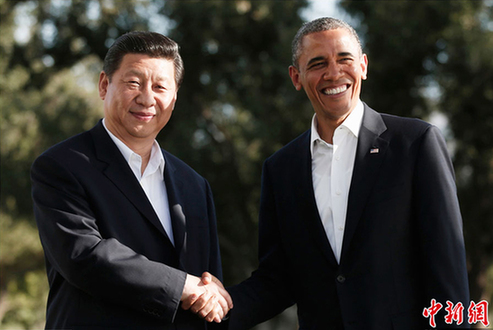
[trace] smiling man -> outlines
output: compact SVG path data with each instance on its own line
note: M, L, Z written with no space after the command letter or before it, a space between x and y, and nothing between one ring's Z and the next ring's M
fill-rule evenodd
M332 143L332 139L336 128L342 124L358 104L362 80L366 78L368 61L366 55L362 53L359 43L355 42L355 38L344 29L334 29L308 34L302 39L294 61L294 65L289 67L289 73L295 88L299 91L304 89L316 113L317 124L317 130L322 140Z
M288 70L294 86L299 91L304 90L314 109L311 128L265 161L263 172L259 222L259 267L250 278L229 289L236 307L231 311L230 328L236 330L249 328L272 317L290 305L297 303L299 329L364 330L420 330L430 328L424 309L429 307L433 299L446 307L446 302L469 304L468 285L461 217L456 192L453 169L443 138L437 128L423 121L377 113L360 100L361 84L367 78L368 58L362 51L360 42L355 30L343 21L322 17L301 27L293 41L293 64ZM438 328L457 327L456 323L446 324L444 308L434 316Z
M104 105L104 118L92 129L62 142L43 153L34 163L32 169L32 189L35 216L46 258L47 273L50 286L46 323L46 329L166 329L183 330L208 329L207 322L179 306L183 300L201 296L206 303L198 315L209 321L220 322L233 305L228 293L214 283L204 285L198 276L207 271L221 278L221 264L212 194L208 182L180 160L159 147L156 137L168 122L172 114L183 77L183 65L176 42L160 34L149 32L131 32L117 39L107 53L99 81L99 93Z

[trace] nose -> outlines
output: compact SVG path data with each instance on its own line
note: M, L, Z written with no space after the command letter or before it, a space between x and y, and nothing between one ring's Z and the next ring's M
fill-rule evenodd
M155 104L155 99L154 94L151 87L142 87L140 92L136 99L136 102L141 105L147 108L153 107Z
M331 62L326 68L324 72L323 79L326 80L337 80L342 75L342 71L338 64L335 62Z

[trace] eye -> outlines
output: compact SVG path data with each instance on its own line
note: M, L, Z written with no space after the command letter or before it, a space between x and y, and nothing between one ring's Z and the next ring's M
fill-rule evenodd
M309 66L309 69L316 69L321 67L326 63L324 62L316 62Z
M127 81L127 84L131 87L136 87L140 86L139 82L135 80L131 80Z
M156 84L154 88L159 92L163 92L167 90L167 88L163 85L158 84L157 86Z

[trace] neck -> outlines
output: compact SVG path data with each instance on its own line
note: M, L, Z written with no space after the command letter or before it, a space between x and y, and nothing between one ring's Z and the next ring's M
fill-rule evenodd
M129 148L140 156L142 160L141 170L141 174L142 176L150 160L152 149L152 143L149 145L143 146L133 147L124 142Z
M124 135L120 133L117 127L112 127L111 123L105 122L107 128L111 133L128 147L142 158L141 174L143 174L149 162L151 154L153 143L154 145L154 138L140 138L136 137L124 138Z
M333 136L335 131L344 121L347 117L347 115L343 117L335 119L317 115L317 130L319 135L321 139L330 144L333 144Z

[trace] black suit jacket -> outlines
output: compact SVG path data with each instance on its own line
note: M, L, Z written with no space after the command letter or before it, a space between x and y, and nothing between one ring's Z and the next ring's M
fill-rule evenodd
M422 121L380 114L366 106L359 138L348 202L348 208L340 264L337 263L327 238L317 209L312 182L309 130L269 158L264 164L259 225L259 269L246 281L230 289L235 305L230 318L232 330L248 328L271 317L293 303L297 304L300 329L388 329L413 330L429 328L429 320L422 316L423 309L430 306L432 297L445 306L436 316L438 327L446 326L444 321L446 301L462 302L466 309L463 326L467 326L467 309L469 298L461 215L457 198L453 169L444 141L437 128Z
M124 158L100 122L91 130L76 136L49 149L34 162L32 169L32 190L35 215L46 259L46 265L50 288L47 312L46 327L60 329L206 329L206 323L194 315L178 308L187 272L199 276L204 270L221 277L221 267L212 194L208 182L170 153L163 151L165 162L164 178L168 195L175 245L171 243L142 188Z

